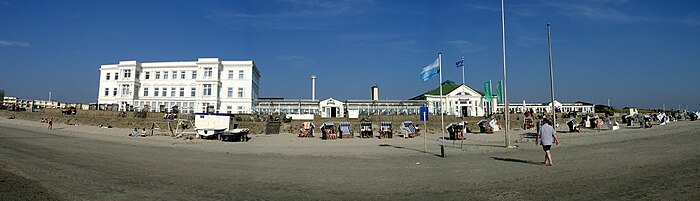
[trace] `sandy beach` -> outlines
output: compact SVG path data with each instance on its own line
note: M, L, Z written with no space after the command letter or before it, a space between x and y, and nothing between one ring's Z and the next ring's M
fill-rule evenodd
M191 140L174 139L168 136L129 137L130 129L117 128L107 129L94 126L56 124L52 131L40 122L1 118L0 123L0 174L2 178L2 200L236 200L347 200L368 199L391 200L460 200L471 199L512 200L553 198L584 200L617 199L672 199L686 200L700 197L700 143L697 139L700 123L687 121L673 122L665 126L656 126L650 129L626 128L616 131L585 130L581 133L559 133L562 143L553 148L555 167L542 166L542 148L534 144L533 131L510 131L510 138L518 148L504 149L503 131L492 134L467 134L464 142L445 141L447 158L440 158L441 135L427 135L428 153L423 152L423 138L363 139L358 138L324 141L317 138L297 138L295 134L251 135L251 140L245 143L195 139Z

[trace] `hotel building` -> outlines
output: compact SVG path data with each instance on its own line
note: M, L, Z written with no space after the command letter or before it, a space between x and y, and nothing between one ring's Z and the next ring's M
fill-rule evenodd
M138 61L121 61L117 64L106 64L100 66L100 79L98 95L98 108L116 107L120 110L138 111L147 106L151 112L169 112L176 106L184 113L199 112L238 113L251 113L258 97L260 73L252 60L223 61L216 58L200 58L196 61L164 62L154 62L142 63Z

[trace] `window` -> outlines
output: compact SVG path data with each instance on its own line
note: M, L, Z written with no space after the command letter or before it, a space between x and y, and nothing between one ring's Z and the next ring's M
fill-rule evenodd
M244 96L244 89L242 88L238 88L238 96L239 98L243 98Z
M115 73L114 76L114 80L118 80L118 73Z
M211 78L212 76L212 68L204 68L204 78Z
M106 80L110 80L110 73L106 73Z
M122 95L126 95L130 94L130 86L125 84L126 85L122 85Z
M176 89L177 88L173 87L171 89L171 97L176 97Z
M117 88L113 88L113 96L116 96L117 94Z
M244 70L239 70L238 74L239 78L238 76L239 79L244 79Z
M231 87L229 87L227 91L227 96L228 98L232 98L233 94L233 88Z
M197 71L195 70L193 70L191 76L192 74L192 79L196 79L197 77Z
M168 71L164 71L163 74L163 79L168 79L168 74L169 76Z
M243 113L244 107L243 106L239 106L237 107L239 115L241 113Z
M157 88L154 88L154 96L157 96L155 97L159 96L159 88L155 87Z
M105 89L104 93L105 91L104 96L108 96L109 94L109 88L105 88Z
M227 113L230 114L231 114L232 110L231 112L232 109L232 106L227 106Z
M186 79L186 71L181 71L180 74L181 78L180 76L180 79Z
M131 70L124 70L124 78L131 78Z
M196 89L197 88L193 87L191 89L191 97L195 97L196 95Z
M172 71L172 79L177 79L177 71Z
M146 80L150 79L150 72L145 72L145 78Z
M148 92L149 92L148 88L144 88L143 95L144 96L148 96Z
M203 95L206 96L211 96L211 84L203 84Z
M162 93L161 96L165 97L167 94L167 87L163 87L162 89Z
M234 77L234 71L233 70L229 70L228 73L228 79L233 79Z
M155 75L155 79L160 79L160 71L157 71Z

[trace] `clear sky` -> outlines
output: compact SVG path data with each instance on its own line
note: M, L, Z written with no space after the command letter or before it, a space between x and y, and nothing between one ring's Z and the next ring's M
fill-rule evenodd
M0 89L5 89L7 95L25 98L46 99L50 90L59 101L97 102L99 65L117 63L121 60L158 61L191 61L201 57L215 57L232 60L252 58L262 73L260 96L310 99L310 74L317 74L317 98L356 99L370 99L370 86L379 84L381 99L408 99L438 86L437 76L423 83L419 77L420 69L436 60L437 52L443 52L443 79L461 82L461 71L454 66L462 55L466 58L466 84L483 92L482 82L502 80L500 0L421 1L367 0L332 1L304 0L220 1L29 1L0 0ZM636 106L646 108L659 108L665 103L667 108L688 107L692 110L700 109L700 1L619 0L545 1L507 0L505 5L508 82L508 95L510 102L547 102L550 98L546 22L552 22L553 54L556 95L559 101L584 101L607 105L608 98L615 107Z

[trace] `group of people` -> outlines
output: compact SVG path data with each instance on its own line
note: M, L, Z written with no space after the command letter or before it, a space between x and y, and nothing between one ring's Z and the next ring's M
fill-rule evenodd
M138 128L134 128L134 129L130 135L128 136L135 137L146 137L146 129L144 128L140 131L139 132Z
M313 138L313 130L315 127L315 125L311 122L304 122L302 125L302 129L301 127L300 132L298 136L299 137L306 137Z

